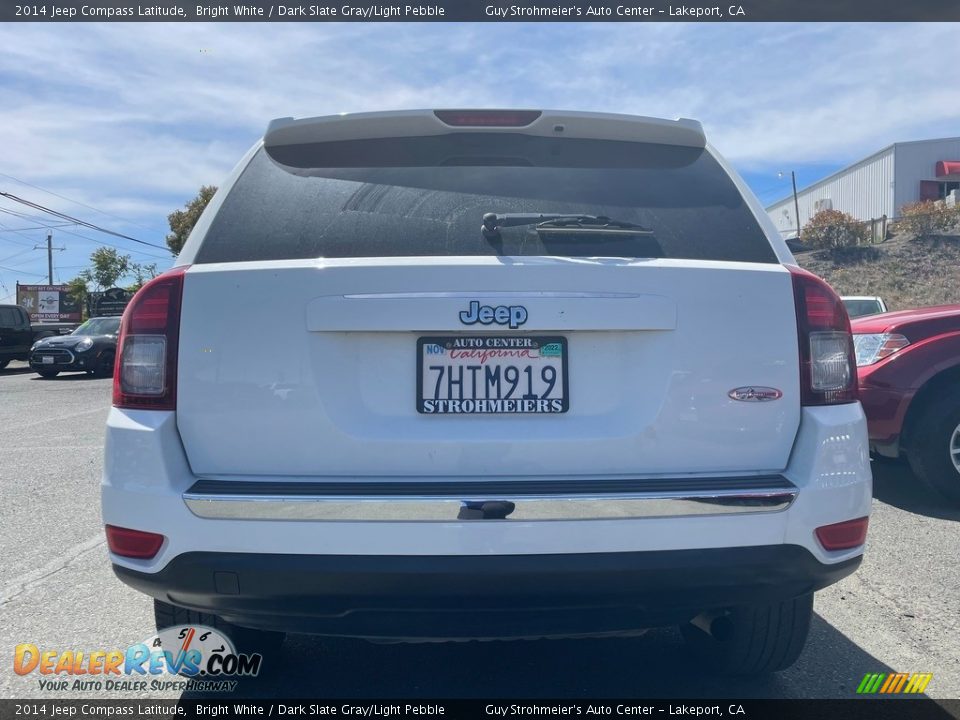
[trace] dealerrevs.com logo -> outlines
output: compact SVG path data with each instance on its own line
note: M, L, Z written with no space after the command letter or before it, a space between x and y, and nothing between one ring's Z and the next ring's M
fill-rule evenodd
M31 642L16 645L14 656L14 672L21 676L37 676L39 689L46 691L132 691L136 692L168 690L233 691L239 678L259 675L263 659L260 653L245 654L237 652L231 640L221 631L203 625L182 625L167 628L151 638L124 649L62 650L41 648Z
M923 693L933 677L933 673L867 673L856 690L857 694L899 694L903 693L910 694Z

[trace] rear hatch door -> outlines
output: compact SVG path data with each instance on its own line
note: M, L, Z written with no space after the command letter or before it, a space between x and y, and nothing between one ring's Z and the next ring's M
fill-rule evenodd
M199 474L301 477L429 477L770 472L785 468L800 419L797 335L791 280L733 182L709 151L683 134L672 143L555 137L475 129L431 136L328 141L307 138L257 151L204 228L185 280L179 351L178 425L191 466ZM530 223L482 232L488 214L591 215L586 227L565 233ZM783 396L768 402L745 402L730 396L739 387L773 388ZM628 232L592 231L619 222Z

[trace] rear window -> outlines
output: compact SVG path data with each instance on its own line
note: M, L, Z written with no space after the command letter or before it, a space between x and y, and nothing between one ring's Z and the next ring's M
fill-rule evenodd
M872 314L877 314L881 312L881 308L876 300L842 300L850 317L859 317Z
M485 256L658 257L776 263L771 246L731 180L706 150L628 142L543 138L514 134L465 133L435 137L355 141L261 149L253 157L215 216L194 261L198 263L291 259L417 256ZM653 235L573 234L553 235L532 225L502 228L495 243L481 232L482 217L488 213L547 213L601 216L646 227Z
M93 336L118 334L121 317L101 317L89 319L74 330L72 334L80 336Z

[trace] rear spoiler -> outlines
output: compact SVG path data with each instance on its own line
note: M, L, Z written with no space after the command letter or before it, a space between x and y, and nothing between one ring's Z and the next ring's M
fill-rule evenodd
M266 148L293 145L371 139L434 136L454 133L475 132L491 133L502 132L538 136L639 142L699 148L704 148L706 143L702 126L699 121L683 118L672 120L630 115L568 111L494 110L409 110L401 111L360 113L297 119L291 117L275 119L269 123L263 141Z

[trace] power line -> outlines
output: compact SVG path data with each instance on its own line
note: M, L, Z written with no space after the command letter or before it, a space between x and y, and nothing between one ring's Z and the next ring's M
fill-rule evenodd
M42 229L53 229L72 226L74 223L60 223L62 224L48 225L40 225L32 227L20 228L13 228L2 230L0 232L21 232Z
M0 207L0 213L7 214L25 220L27 220L41 224L36 227L20 228L9 230L12 232L37 229L48 229L68 226L77 224L74 222L69 222L52 224L43 224L43 216L16 211L9 208Z
M71 223L92 229L100 232L148 246L157 248L163 250L168 248L140 240L131 236L116 232L60 212L34 202L19 197L10 193L0 192L1 196L40 211L71 222Z
M160 232L157 228L148 227L125 218L112 214L76 200L22 180L13 176L4 173L0 173L0 177L5 177L26 186L39 190L48 194L97 212L103 215L117 219L132 225L140 227L144 229Z
M35 263L39 261L39 257L32 257L12 263L8 263L8 267L20 268L31 263ZM6 262L10 258L7 258L2 261ZM30 250L34 250L39 248L30 248Z
M24 246L28 246L28 244L20 241L7 238L0 238L0 241L10 243L15 245ZM0 230L0 232L11 232L8 230ZM33 246L29 245L31 247Z
M56 227L59 232L69 234L98 245L108 246L120 250L128 250L128 249L100 241L62 228L58 226L44 226L45 228L50 227ZM31 273L16 269L12 267L0 266L0 269L4 269L13 273L38 277L48 277L43 274ZM31 239L29 236L17 229L12 229L0 223L0 232L6 231L13 232L26 238ZM163 260L168 258L158 256L131 248L129 251L146 257ZM0 238L0 240L13 243L18 245L25 246L30 250L36 249L34 244L27 245L23 243L6 238ZM73 269L87 267L85 264L80 266L66 266L56 269ZM19 214L11 211L10 214ZM30 262L34 259L30 259L26 262ZM15 265L21 265L24 263L18 263ZM1 207L0 211L4 211Z
M104 242L72 231L61 228L59 232L68 234L95 244L113 248L119 250L135 253L142 256L162 260L173 260L172 256L159 256L132 248L126 248L109 243Z
M22 218L29 219L35 217L28 214L16 211L9 209L2 209L0 212L2 212Z
M0 223L0 232L11 232L26 238L30 240L35 243L35 240L21 231L19 230L10 228L2 223ZM8 238L4 238L5 241L10 242L21 245L24 245L24 243L20 243L12 240Z
M7 233L16 233L28 238L32 241L32 238L22 234L24 233L19 229L14 229L0 223L0 232ZM23 218L23 214L8 210L4 208L0 208L0 212ZM3 241L18 245L26 245L28 244L8 238L0 238Z
M84 221L64 213L56 211L39 204L19 197L10 193L0 191L1 196L37 210L41 211L62 219L70 221L78 225L92 229L106 234L125 239L147 246L163 250L168 250L168 248L135 238L131 236L104 228L95 224Z
M159 256L132 248L126 248L92 238L73 231L64 229L74 223L68 223L64 225L41 225L46 229L58 229L59 232L69 234L95 244L113 248L138 254L143 256L161 260L169 260L171 257L163 256ZM6 226L0 223L0 228L6 228L10 232L15 232L25 237L29 237L16 230L10 229ZM0 208L0 212L6 212L16 215L24 215L2 208ZM7 238L3 239L11 242L15 242Z
M0 262L5 262L12 259L24 254L33 250L33 248L29 248L19 252L5 258L0 259Z
M11 228L0 223L0 232L13 233L29 240L34 240L24 231L35 229L54 229L100 246L104 246L123 251L129 251L145 257L160 260L169 260L167 256L160 256L131 248L126 248L94 239L82 234L65 229L71 225L78 225L124 239L130 240L139 244L164 250L168 248L134 238L82 220L8 193L0 192L0 196L39 211L67 221L66 223L44 223L34 215L17 211L7 208L0 208L0 212L16 217L39 223L38 228ZM46 277L42 274L26 272L12 267L0 266L0 269L13 273L33 277ZM33 247L7 237L1 239L6 242L35 249ZM17 257L24 253L18 253L11 257ZM71 268L85 266L70 266Z
M30 273L3 266L0 266L0 269L6 270L13 273L37 277L46 277L46 275L44 274Z

